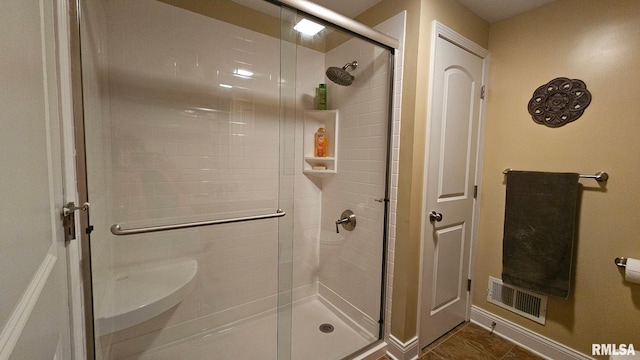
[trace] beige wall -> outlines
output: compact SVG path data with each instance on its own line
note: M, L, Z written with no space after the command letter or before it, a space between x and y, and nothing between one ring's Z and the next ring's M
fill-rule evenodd
M455 2L447 0L397 1L385 0L357 19L371 25L403 10L408 10L403 94L397 234L393 296L392 335L405 342L416 335L418 292L421 207L422 180L431 23L435 19L491 51L484 173L481 194L480 228L476 258L473 304L590 355L591 343L640 343L638 332L631 329L640 322L640 286L624 284L622 273L612 264L616 256L640 257L638 242L640 227L635 219L640 211L640 151L636 145L639 132L637 92L633 79L640 79L637 61L640 56L640 4L637 0L606 2L595 0L560 0L553 4L493 25L489 37L489 25ZM504 186L501 171L507 167L553 171L573 171L590 174L602 170L609 172L611 179L603 191L594 180L581 180L585 187L581 195L579 229L573 295L567 300L549 299L547 326L541 326L485 302L487 276L500 277L504 204ZM526 111L526 105L536 87L558 76L583 79L595 99L581 119L562 128L552 129L535 124Z
M640 92L636 84L640 79L640 0L558 0L552 4L522 15L491 25L489 44L491 57L480 219L475 271L474 304L489 311L586 354L591 354L591 343L634 343L640 347L640 286L626 283L613 261L617 256L640 257L640 148L638 141L640 133ZM502 172L505 168L532 170L580 172L587 175L606 170L612 178L604 187L593 180L583 179L580 202L574 284L569 300L549 298L547 324L542 326L486 302L487 276L501 277L502 239L505 188ZM592 95L592 101L581 118L563 127L554 129L535 124L527 112L527 104L535 88L556 77L583 79Z
M395 250L391 329L394 336L402 341L408 341L417 334L417 317L418 301L421 215L422 205L423 170L426 123L426 105L428 84L432 21L437 20L480 45L486 48L488 44L489 24L455 1L447 0L382 0L379 4L357 18L361 22L374 25L402 11L407 9L407 27L404 60L404 74L400 148L397 221L397 228Z

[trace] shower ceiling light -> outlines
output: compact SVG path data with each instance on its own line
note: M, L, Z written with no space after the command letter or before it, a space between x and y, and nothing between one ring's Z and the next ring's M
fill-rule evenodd
M255 74L252 72L244 69L240 69L238 68L235 72L236 75L240 77L248 78L253 76Z
M301 21L297 23L294 27L295 30L302 33L306 35L312 36L316 34L325 28L324 26L313 22L306 19L302 19Z

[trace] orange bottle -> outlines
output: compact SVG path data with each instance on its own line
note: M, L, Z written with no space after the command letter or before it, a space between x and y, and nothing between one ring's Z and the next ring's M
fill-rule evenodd
M315 157L326 157L327 155L327 140L326 131L324 127L320 127L315 134L315 142L314 153Z

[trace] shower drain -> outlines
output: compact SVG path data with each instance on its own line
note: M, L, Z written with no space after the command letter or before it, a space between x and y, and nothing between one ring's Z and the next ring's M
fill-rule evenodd
M334 326L330 324L326 323L325 324L321 324L319 327L319 330L324 333L330 333L334 331Z

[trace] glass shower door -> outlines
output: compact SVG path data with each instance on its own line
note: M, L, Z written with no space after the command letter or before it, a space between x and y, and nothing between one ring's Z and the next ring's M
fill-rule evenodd
M280 93L295 94L295 79L282 86L285 76L281 75L280 7L261 1L203 3L195 1L159 1L89 0L81 2L81 41L88 194L91 205L91 258L96 359L155 358L282 359L288 355L278 355L277 343L291 336L285 320L291 304L293 200L294 123L290 107Z
M379 340L382 334L384 254L387 219L392 52L387 48L309 16L262 0L199 1L195 0L83 0L81 4L82 69L88 193L91 204L91 259L96 359L214 358L219 359L340 359ZM325 127L329 150L325 158L313 155L313 137L319 127ZM293 27L304 18L322 23L326 29L311 37L299 34ZM329 67L341 69L354 78L348 83L333 83L324 74ZM315 109L315 88L326 83L327 110ZM355 215L355 227L343 227L345 209Z

